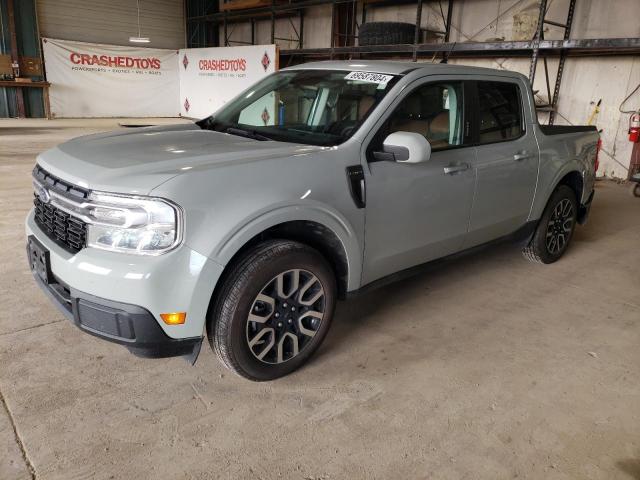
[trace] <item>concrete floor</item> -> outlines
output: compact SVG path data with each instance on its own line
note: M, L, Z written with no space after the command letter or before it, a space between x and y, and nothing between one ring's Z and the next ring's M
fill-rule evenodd
M144 360L132 356L124 349L83 334L57 313L32 281L24 256L23 220L31 203L30 171L37 153L70 137L117 127L115 120L83 121L0 121L0 386L0 479L284 479L622 479L640 479L640 199L633 199L625 186L599 181L590 223L578 230L572 247L563 260L551 266L530 265L513 246L501 246L436 267L427 273L339 305L335 325L314 360L301 371L273 383L254 384L240 379L222 368L206 345L195 368L180 359Z

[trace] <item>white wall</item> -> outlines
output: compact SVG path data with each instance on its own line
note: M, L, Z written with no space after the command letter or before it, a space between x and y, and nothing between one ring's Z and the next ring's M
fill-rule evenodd
M39 27L41 37L116 45L130 45L129 37L138 35L136 0L36 0ZM150 38L151 42L145 46L157 48L179 49L185 47L185 25L183 0L140 0L140 13L141 35Z
M586 124L598 100L602 99L601 110L595 124L602 130L603 146L600 173L618 177L626 177L632 146L627 140L628 115L621 114L618 110L621 102L640 82L640 58L636 56L570 58L566 61L555 124ZM539 0L456 0L453 11L451 41L529 40L533 37L539 12ZM638 19L640 0L579 0L576 5L571 38L605 38L640 37L640 23ZM331 6L325 5L308 9L305 14L304 47L329 47L331 25ZM402 5L395 7L369 7L367 21L401 21L415 23L416 5ZM528 58L458 59L452 58L451 63L515 70L528 75L530 62ZM438 1L424 1L421 25L423 29L442 30L444 26ZM548 19L565 23L569 0L548 0ZM539 60L534 90L538 90L538 103L548 103L543 63ZM279 19L276 25L276 37L295 37L288 19ZM257 43L268 43L270 39L270 24L267 20L258 22ZM237 26L231 39L250 40L250 30L246 24ZM561 28L545 25L545 39L561 39L564 32ZM551 57L548 62L552 93L558 64L557 59ZM640 92L625 105L627 109L640 108ZM277 41L281 48L297 48L296 43ZM446 16L447 2L443 0L441 5ZM425 36L424 41L435 41L432 35ZM541 113L540 120L546 122L547 115ZM298 29L297 19L293 18L295 24Z

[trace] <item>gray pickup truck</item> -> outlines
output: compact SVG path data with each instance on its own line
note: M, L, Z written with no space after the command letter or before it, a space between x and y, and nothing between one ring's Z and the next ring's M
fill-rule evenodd
M522 243L526 259L542 263L553 263L565 253L577 223L585 222L592 199L600 136L594 127L539 126L529 81L518 73L460 66L389 62L313 62L282 70L252 86L208 118L189 124L123 130L73 139L40 155L33 171L34 207L26 219L28 259L36 280L75 325L86 332L123 345L140 356L155 357L182 355L195 362L205 335L224 365L250 380L270 380L289 373L303 364L320 345L330 326L337 299L386 282L431 261L504 238Z

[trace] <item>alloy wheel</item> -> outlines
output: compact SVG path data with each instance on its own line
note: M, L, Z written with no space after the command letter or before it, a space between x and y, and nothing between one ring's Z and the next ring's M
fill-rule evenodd
M570 199L564 198L556 205L549 221L546 234L546 244L548 252L554 255L561 253L566 248L573 229L574 219L574 209Z
M318 330L325 315L325 290L319 279L311 272L301 269L294 269L280 273L266 284L253 301L246 323L246 339L250 350L257 359L267 364L279 364L287 361L298 355L308 346Z

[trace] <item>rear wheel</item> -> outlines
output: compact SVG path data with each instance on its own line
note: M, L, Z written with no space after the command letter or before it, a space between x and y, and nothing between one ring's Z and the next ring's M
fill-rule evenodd
M551 197L529 244L523 251L524 256L529 260L539 263L549 264L555 262L566 252L574 232L577 219L577 201L574 191L566 185L559 185Z
M314 249L296 242L281 240L262 243L247 252L232 268L224 280L210 317L208 330L210 343L220 359L227 367L243 377L257 381L271 380L292 372L304 364L322 342L330 326L336 302L336 286L333 271L322 256Z
M636 183L634 187L632 189L632 194L636 197L640 197L640 183Z

